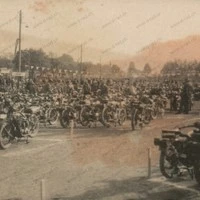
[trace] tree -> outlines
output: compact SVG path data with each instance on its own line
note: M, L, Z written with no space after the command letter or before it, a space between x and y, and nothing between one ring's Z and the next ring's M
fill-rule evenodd
M12 65L12 60L6 57L0 57L0 68L4 67L8 68L12 68L13 64Z
M163 67L161 71L162 74L164 75L171 74L174 68L174 63L170 61L168 62L166 62Z
M64 54L63 55L57 58L55 58L56 62L56 66L52 66L55 67L65 69L72 70L76 68L77 68L77 63L75 63L73 59L70 55Z
M113 74L116 79L116 77L120 77L121 71L120 67L118 65L114 64L114 66L113 64L110 70L111 72L111 77Z
M45 67L50 67L50 60L46 53L41 49L38 50L30 49L27 51L29 52L30 60L30 65L34 66Z
M144 74L149 75L150 74L152 70L149 64L150 63L146 63L144 67L143 72Z
M137 73L135 74L139 73L136 71L138 71L135 66L135 63L131 61L129 64L129 66L127 72L128 76L133 76L133 74Z
M119 66L115 65L112 65L111 70L112 73L119 73L120 71L120 70Z
M51 69L56 68L58 69L59 68L62 66L61 62L56 58L50 58L50 67Z
M135 64L134 62L130 62L129 65L128 70L128 74L130 74L130 75L136 71Z
M74 60L73 59L70 55L64 54L58 58L60 61L67 64L68 63L74 63Z
M46 54L42 49L37 50L31 49L26 49L21 51L21 68L23 72L25 69L25 65L32 66L46 67L50 67L50 60L48 56ZM14 65L16 70L18 70L18 63L19 53L18 51L15 57L14 56L13 63Z

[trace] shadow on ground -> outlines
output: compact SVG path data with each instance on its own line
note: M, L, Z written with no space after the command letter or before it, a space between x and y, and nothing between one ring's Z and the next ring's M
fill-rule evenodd
M162 183L157 183L149 181L148 182L146 178L130 178L132 179L119 180L103 181L108 185L103 188L93 188L81 194L69 197L62 195L64 196L58 196L51 199L52 200L112 200L110 199L121 200L180 200L199 199L200 197L200 196L197 196L197 193L183 189L175 188L171 186L162 185Z

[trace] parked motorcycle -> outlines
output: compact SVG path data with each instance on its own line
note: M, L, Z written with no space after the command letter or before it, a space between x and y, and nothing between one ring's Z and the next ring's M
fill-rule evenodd
M152 103L152 108L151 117L152 119L156 119L159 116L163 117L164 116L167 103L167 98L165 96L157 95L155 96L153 96L152 99L153 100Z
M82 125L85 126L91 126L91 123L94 123L95 125L95 127L100 120L102 108L101 110L101 102L96 98L91 98L87 100L85 100L85 104L82 108L80 114L80 120Z
M145 124L149 124L149 123L151 119L151 110L148 106L143 103L137 102L136 101L131 103L132 108L131 111L132 109L131 116L131 124L132 130L135 130L137 126L141 127Z
M155 138L154 140L154 144L159 147L161 153L160 154L160 170L163 176L167 178L171 179L175 176L178 176L182 174L183 170L187 170L191 177L195 177L196 181L200 184L200 128L200 123L198 122L191 125L182 127L182 128L195 127L195 129L187 134L183 133L180 129L176 130L162 130L161 136L161 140L160 138Z
M81 122L80 117L80 113L82 108L84 104L84 100L83 102L82 97L75 97L77 98L72 98L68 101L68 105L66 105L62 108L61 109L60 119L60 123L63 128L68 128L70 125L70 123L73 119L74 121L76 126L77 122L79 125Z
M26 141L28 141L28 137L32 137L36 136L39 130L39 122L38 118L35 113L38 112L39 107L30 107L25 109L20 106L16 106L17 102L13 102L9 99L5 99L5 105L7 108L7 112L2 112L0 115L0 147L1 149L5 149L9 148L12 143L13 140L22 138L26 138Z
M102 122L104 126L109 127L110 127L112 123L115 126L117 126L117 124L122 125L126 119L126 110L124 106L121 102L114 100L112 101L110 101L106 104L108 105L104 107L102 113Z

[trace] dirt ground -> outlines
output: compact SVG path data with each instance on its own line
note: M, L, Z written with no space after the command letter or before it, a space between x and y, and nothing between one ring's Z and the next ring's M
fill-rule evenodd
M167 113L164 118L160 118L153 121L141 130L131 131L129 121L122 127L115 127L107 128L100 126L96 128L84 128L78 127L74 129L73 136L68 129L63 129L59 126L45 128L41 126L41 131L37 137L30 140L28 145L23 141L13 144L10 148L5 151L0 151L0 200L21 200L37 200L41 199L41 181L44 180L45 186L46 200L108 200L134 200L138 199L145 200L157 200L200 199L199 187L194 180L187 176L171 181L167 180L161 176L158 166L159 152L158 148L154 146L153 139L160 136L161 129L168 129L188 123L193 119L200 118L199 113L195 111L188 115L178 115ZM152 161L152 178L147 179L147 149L151 147Z

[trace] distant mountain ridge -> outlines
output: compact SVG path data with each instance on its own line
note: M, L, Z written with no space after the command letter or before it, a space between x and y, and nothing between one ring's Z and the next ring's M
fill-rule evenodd
M191 61L195 60L200 61L200 35L192 35L194 36L189 36L185 38L176 40L172 40L164 42L158 40L146 46L139 51L128 60L117 60L113 61L115 62L121 66L128 66L127 64L132 60L135 64L136 68L142 70L145 64L148 62L153 70L153 73L157 73L161 70L163 66L167 61L180 60L184 60Z

